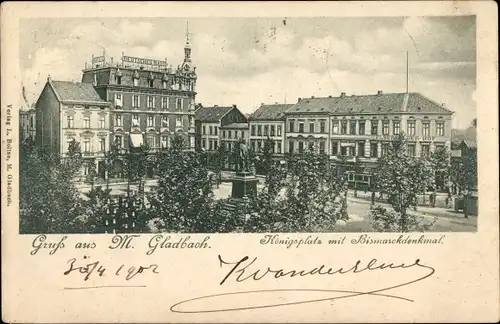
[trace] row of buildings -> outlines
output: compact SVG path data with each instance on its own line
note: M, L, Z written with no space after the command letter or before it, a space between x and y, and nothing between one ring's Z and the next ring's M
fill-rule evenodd
M23 113L20 119L22 136L34 138L37 145L64 158L73 139L80 143L84 158L95 161L98 174L102 177L106 176L103 163L104 153L110 149L110 143L115 143L124 150L147 143L152 150L169 147L173 136L177 134L184 138L190 149L216 151L222 144L230 151L239 140L244 139L257 154L261 153L266 139L271 138L274 143L272 148L275 160L284 160L287 153L304 151L312 143L319 152L326 153L333 160L361 161L368 170L388 149L390 141L402 131L406 134L409 142L408 153L416 156L429 153L441 147L450 147L452 111L419 93L384 93L380 91L371 95L349 95L342 93L337 96L300 98L293 104L263 104L248 117L236 106L225 106L203 107L195 103L197 74L191 58L191 47L188 38L184 48L184 61L175 69L165 61L154 60L127 56L123 53L120 61L114 61L105 55L94 57L84 68L81 82L56 81L49 77L34 108Z

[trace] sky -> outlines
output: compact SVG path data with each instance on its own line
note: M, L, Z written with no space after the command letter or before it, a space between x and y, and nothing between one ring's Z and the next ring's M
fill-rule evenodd
M23 19L20 24L20 68L28 102L36 102L49 74L53 80L66 80L81 81L82 70L93 55L100 56L105 48L106 56L118 61L123 51L128 56L167 60L174 68L181 64L184 56L183 50L186 39L186 25L188 23L193 62L198 76L196 101L204 106L236 104L243 112L250 113L263 103L294 103L301 97L339 96L342 91L348 95L375 94L379 90L386 92L406 92L406 52L409 60L409 92L419 92L455 112L452 123L455 128L466 128L476 116L476 16L450 16L445 17L365 17L351 18L329 17L307 18L282 17L270 18L107 18L51 18Z

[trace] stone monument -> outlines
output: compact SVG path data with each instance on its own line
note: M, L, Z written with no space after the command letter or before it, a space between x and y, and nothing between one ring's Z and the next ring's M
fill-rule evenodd
M250 168L248 149L244 139L240 143L238 153L236 167L236 173L232 180L232 193L231 197L234 199L243 199L247 197L252 194L257 194L257 186L258 180L253 173Z

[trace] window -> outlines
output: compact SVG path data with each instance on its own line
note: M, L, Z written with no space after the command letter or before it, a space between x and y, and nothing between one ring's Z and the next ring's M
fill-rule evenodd
M310 122L309 125L309 131L312 133L316 132L315 131L315 124L314 122Z
M347 148L348 150L348 156L355 156L355 147L351 146Z
M154 85L154 80L148 80L149 87L153 87Z
M177 116L176 119L176 131L184 129L183 128L182 122L182 118L181 116Z
M262 127L263 126L259 125L257 127L257 132L258 136L261 136L262 134ZM231 137L231 135L228 136Z
M138 78L134 78L133 80L133 84L134 86L138 86L138 80L139 82Z
M217 150L218 148L218 144L217 140L214 140L214 150Z
M356 121L350 121L350 133L351 135L355 135L356 133Z
M271 125L270 128L270 136L275 136L275 125Z
M223 130L222 135L223 138L226 138L226 132L227 131Z
M135 115L132 115L132 127L139 127L139 116L137 114L133 114Z
M176 103L176 108L178 111L182 111L183 109L183 102L182 98L177 98Z
M335 134L339 134L339 122L335 120L335 121L332 122L332 133Z
M277 144L276 149L277 147L276 152L279 154L283 153L282 152L281 148L282 146L282 141L276 141Z
M169 109L168 108L168 97L162 97L161 102L161 108L165 110Z
M106 150L106 139L103 137L101 137L99 141L99 145L100 149L101 152L105 152Z
M168 146L168 136L162 136L161 139L161 147L163 148L167 148Z
M415 145L413 144L409 144L411 145L407 145L407 152L408 156L413 157L415 157Z
M370 157L378 157L378 144L376 143L370 143Z
M444 144L435 144L435 152L437 152L441 150L444 150L445 146Z
M422 135L425 137L429 137L430 135L430 123L428 122L423 122L422 125L423 126L422 131Z
M153 108L154 106L154 96L147 96L147 107L149 108Z
M120 115L116 115L115 118L115 124L116 126L120 126L121 127L123 125L122 120L122 116Z
M228 138L230 139L232 136L232 131L230 130L228 130Z
M407 132L409 136L414 136L415 134L415 121L408 121L407 128Z
M393 135L398 135L400 132L400 121L394 120L393 123Z
M361 157L364 157L365 153L364 151L365 149L365 142L358 142L358 153L357 155Z
M436 136L444 136L444 123L440 122L438 123L436 123Z
M83 119L84 123L84 128L90 128L90 118L89 116L85 116Z
M86 153L90 152L90 140L88 139L84 139L83 142L83 152L88 152Z
M154 127L154 117L152 116L148 116L147 119L147 126L150 127Z
M162 125L160 125L164 128L169 128L169 121L168 116L162 116Z
M162 85L163 89L166 89L167 87L167 81L162 81Z
M218 129L215 125L214 128L214 135L218 135Z
M303 151L304 143L301 141L299 141L298 146L298 150L301 154Z
M294 150L294 142L295 141L291 140L289 142L289 153L292 153Z
M299 125L299 133L303 133L304 131L304 123L300 122ZM300 148L300 143L299 146Z
M209 140L209 150L213 150L213 141L211 140Z
M67 116L67 128L73 128L74 126L74 116Z
M205 135L206 133L206 127L204 124L202 127L202 134Z
M251 128L251 135L254 136L255 136L255 133L256 129L255 125L252 125ZM223 133L225 134L225 132ZM225 135L223 136L225 137Z
M116 76L116 83L120 85L122 82L121 83L122 77L120 76Z
M146 139L146 143L148 147L153 148L155 147L154 138L153 136L147 136Z
M428 157L430 152L430 146L427 144L422 144L421 147L422 151L421 153L423 157Z
M277 128L277 136L281 136L281 125L278 125Z
M256 144L257 142L257 152L260 152L261 150L261 141L259 140L257 140Z
M385 135L389 135L389 121L387 120L383 120L382 125L382 134Z
M321 154L325 153L325 142L323 141L322 140L319 144L319 150Z
M140 103L139 96L140 95L133 95L133 107L138 108Z
M122 140L123 140L121 135L115 135L115 145L119 148L123 147L122 146Z
M382 143L381 147L382 149L382 156L384 156L388 154L389 148L389 144L387 143Z
M213 131L213 127L211 126L209 126L209 135L212 135Z
M378 133L378 120L372 120L371 123L371 135L377 135Z
M331 154L335 156L338 155L338 142L336 141L332 141L331 144Z
M122 94L118 93L115 93L115 106L120 107L124 106L123 105L122 98Z
M347 121L342 121L341 124L341 134L347 134Z
M270 126L266 125L264 127L264 136L267 136L268 134L269 127Z
M235 130L234 133L234 139L238 138L237 137L237 132L239 131Z
M320 123L320 131L321 133L325 133L326 126L326 122L323 120L321 120Z
M102 116L100 118L99 126L101 129L105 129L106 127L105 118L106 117Z
M365 133L365 121L359 121L359 133L360 135L364 135Z
M205 150L206 146L206 139L202 139L202 148L204 148Z
M293 133L294 131L294 122L295 121L291 120L289 122L289 131Z

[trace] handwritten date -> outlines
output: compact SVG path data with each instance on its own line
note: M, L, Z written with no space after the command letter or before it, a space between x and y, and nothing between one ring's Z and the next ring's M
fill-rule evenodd
M99 261L92 262L82 265L78 265L77 258L73 258L68 260L69 268L62 274L67 275L72 273L76 273L84 275L84 281L88 280L92 277L102 277L109 273L113 273L114 270L114 276L122 276L128 281L140 274L147 273L159 274L157 264L144 265L136 266L127 266L123 264L117 268L110 271ZM88 259L88 257L84 257L84 259Z

